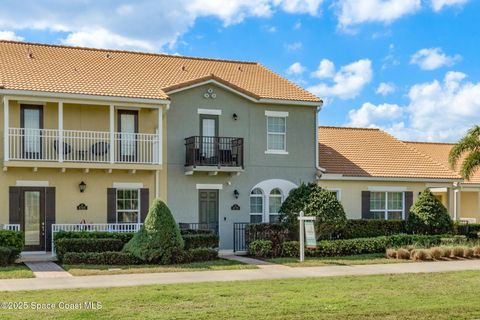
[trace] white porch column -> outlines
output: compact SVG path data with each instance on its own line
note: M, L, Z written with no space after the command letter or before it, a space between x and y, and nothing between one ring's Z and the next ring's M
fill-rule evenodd
M115 160L116 149L115 146L115 140L114 133L115 135L114 124L114 114L115 108L114 110L114 105L110 105L109 116L109 122L110 142L110 163L114 164Z
M5 96L3 97L4 115L4 161L8 161L9 159L9 102L8 98Z
M456 220L460 220L461 216L461 190L460 188L456 191L457 193L457 197L456 214Z
M63 162L64 160L64 142L63 121L63 102L59 100L58 105L58 131L59 129L58 135L59 133L58 140L58 146L59 162Z
M160 106L158 110L158 130L157 134L158 144L158 164L161 165L162 165L163 161L163 143L162 139L163 131L163 108Z

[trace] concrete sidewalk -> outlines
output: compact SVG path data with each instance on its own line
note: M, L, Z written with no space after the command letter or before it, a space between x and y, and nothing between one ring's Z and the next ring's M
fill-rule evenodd
M206 282L260 280L317 277L346 276L417 273L425 273L472 270L480 270L480 260L467 260L465 261L431 262L366 265L288 268L268 268L244 270L205 271L189 272L136 274L120 275L90 276L63 278L12 279L0 280L0 291L38 290L48 289L90 288L131 286L161 284L192 283Z

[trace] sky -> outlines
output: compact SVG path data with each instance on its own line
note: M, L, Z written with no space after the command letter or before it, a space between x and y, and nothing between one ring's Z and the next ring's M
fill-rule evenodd
M401 139L410 140L456 142L470 127L480 123L480 0L138 0L134 1L114 0L26 0L20 1L0 0L0 39L91 47L133 50L215 58L256 61L289 79L323 99L325 103L319 115L320 125L326 125L380 128Z

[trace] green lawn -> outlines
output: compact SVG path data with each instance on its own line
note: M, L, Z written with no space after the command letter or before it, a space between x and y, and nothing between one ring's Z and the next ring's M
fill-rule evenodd
M4 310L0 311L2 319L133 319L331 319L471 319L480 318L480 272L476 271L441 273L319 278L260 281L188 284L117 288L60 290L17 292L0 292L0 301L20 301L40 303L80 303L90 301L98 301L102 303L102 310L58 310L58 304L55 310Z
M25 278L33 278L34 276L32 271L27 267L23 264L16 264L16 265L5 267L0 267L0 279Z
M171 265L167 265L163 266L159 265L123 265L119 266L97 265L62 265L63 268L70 273L75 276L97 275L116 274L141 273L177 272L216 270L248 269L253 269L258 268L255 266L247 265L240 262L222 259L212 261L191 263L187 264Z
M374 264L402 263L414 262L410 260L405 260L389 259L385 258L385 254L381 253L375 254L365 254L349 256L333 257L325 257L319 258L311 257L307 257L303 263L300 263L299 258L275 258L267 260L273 263L281 264L293 267L325 266L330 265L351 265Z

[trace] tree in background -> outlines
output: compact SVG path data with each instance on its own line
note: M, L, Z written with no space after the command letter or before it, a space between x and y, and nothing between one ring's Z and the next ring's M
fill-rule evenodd
M467 133L451 150L449 156L449 161L452 168L455 169L460 159L465 156L460 166L460 174L467 180L471 178L471 177L480 166L480 126L473 126Z

